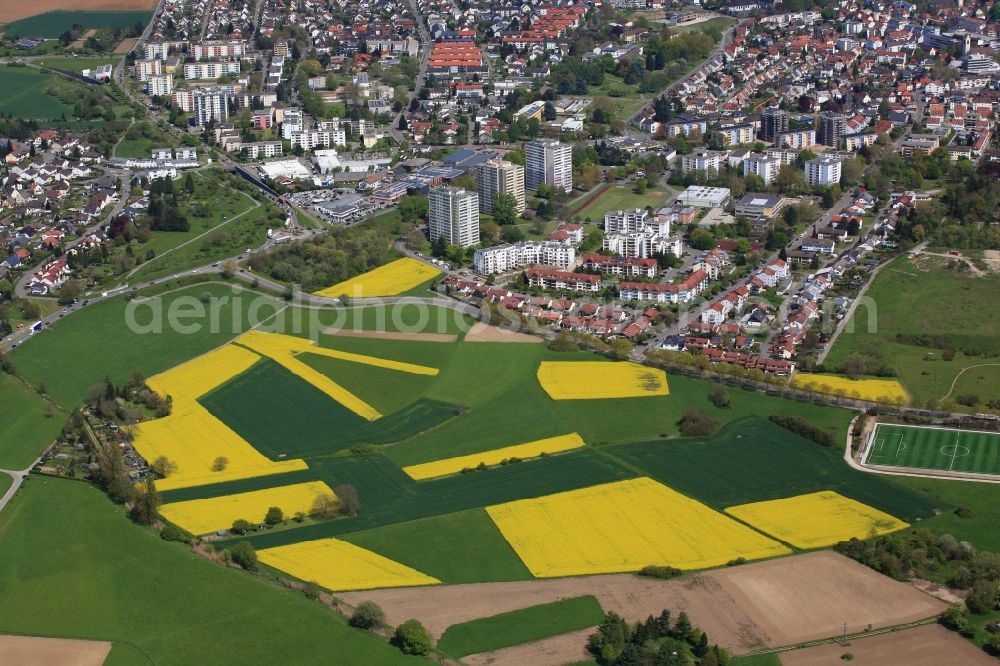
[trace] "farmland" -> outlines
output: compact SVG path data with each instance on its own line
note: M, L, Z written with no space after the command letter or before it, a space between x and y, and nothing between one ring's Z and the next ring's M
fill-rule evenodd
M148 11L138 11L151 8L155 3L150 0L73 0L69 3L50 0L43 0L27 5L11 3L19 8L0 10L0 23L8 23L4 28L5 34L32 37L56 38L77 23L85 28L124 27L148 23L151 13ZM47 9L62 10L68 5L79 10L125 10L123 11L46 11Z
M73 409L81 403L88 388L108 378L119 384L136 369L147 375L159 373L228 341L254 324L249 315L254 302L261 318L271 315L282 307L276 300L266 307L259 307L269 300L263 297L234 299L234 290L226 284L207 284L183 289L147 299L128 301L123 298L110 299L88 307L34 336L11 354L16 368L37 385L44 385L48 394L66 409ZM170 308L179 308L181 302L187 302L190 308L208 310L200 300L206 296L213 300L216 326L204 325L186 334L164 324L160 333L153 332L158 316L161 324ZM132 331L128 325L130 312L139 327Z
M867 400L902 404L906 402L907 396L905 391L896 379L861 379L853 380L847 377L827 374L796 373L792 382L795 387L832 395L839 395Z
M737 558L756 559L790 552L785 547L662 485L645 478L636 479L489 507L487 512L535 577L549 577L639 570L648 564L664 564L683 569L696 569L718 566Z
M863 539L903 529L909 526L891 516L831 491L824 491L788 498L747 504L726 509L726 513L737 518L763 532L769 534L798 548L818 548L854 538Z
M454 625L444 632L438 646L445 653L458 658L477 653L495 650L589 627L599 624L604 614L595 597L587 595L563 600Z
M3 406L4 416L0 423L0 468L19 470L28 467L45 448L59 433L66 418L46 405L43 399L17 378L5 374L0 377L0 402Z
M0 88L5 91L0 103L0 113L7 115L15 114L20 117L34 119L59 119L63 116L73 117L73 108L46 92L55 79L54 75L25 67L3 66L0 70Z
M993 312L1000 304L1000 276L990 273L975 277L949 266L949 260L941 257L900 257L879 273L867 294L875 303L876 309L868 313L862 307L837 340L825 362L826 369L835 369L848 363L868 369L882 366L891 367L916 403L936 405L947 398L972 393L984 401L1000 397L997 367L978 368L965 374L985 373L984 381L967 383L957 391L951 392L951 383L963 368L992 363L992 358L1000 349L995 318L981 316L983 312ZM949 404L952 409L968 409L963 405Z
M544 391L555 400L650 397L669 394L665 372L630 363L620 363L609 365L604 363L579 361L572 362L544 361L538 369L538 379Z
M421 480L450 475L482 466L490 466L504 463L510 460L520 460L558 453L578 448L585 445L577 433L573 433L568 435L544 439L465 456L461 456L402 468L407 475L416 480Z
M115 641L111 657L132 655L125 663L147 663L147 659L162 664L305 661L317 654L340 654L357 662L381 664L408 663L398 651L372 635L347 628L345 620L292 591L195 556L186 548L164 542L154 533L133 524L97 490L79 482L38 477L30 479L13 503L0 512L0 589L5 590L0 610L0 632ZM261 631L266 626L281 626L281 631Z
M334 297L345 295L354 298L388 296L397 295L411 290L436 278L441 272L427 263L410 258L402 258L345 281L316 292L319 295Z

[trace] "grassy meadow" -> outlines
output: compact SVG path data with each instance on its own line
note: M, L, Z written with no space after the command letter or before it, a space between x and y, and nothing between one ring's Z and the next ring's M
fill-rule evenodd
M0 377L0 402L3 406L3 417L0 421L0 468L18 470L28 467L38 456L59 434L65 421L65 415L46 404L42 397L14 376L3 374Z
M46 92L55 79L55 75L24 67L2 66L0 70L0 88L5 92L0 98L0 114L34 120L58 119L65 115L68 118L73 118L74 109Z

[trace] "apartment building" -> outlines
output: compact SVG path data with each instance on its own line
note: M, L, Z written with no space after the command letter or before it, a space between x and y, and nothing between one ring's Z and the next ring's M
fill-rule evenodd
M527 266L538 265L570 270L575 266L576 258L574 246L562 243L547 241L529 241L502 245L477 250L474 255L474 267L477 272L483 275L503 273Z
M154 59L155 60L136 60L133 71L135 79L143 82L148 81L151 76L161 76L165 73L163 61Z
M146 91L148 95L165 97L171 95L173 88L173 77L168 75L162 76L158 75L149 77L146 81Z
M774 147L781 149L787 149L802 150L812 147L816 142L816 132L813 128L783 132L777 135L774 140Z
M432 189L429 194L428 201L429 205L428 222L430 240L433 242L443 237L448 244L466 247L477 245L480 241L478 194L455 187L448 186Z
M766 141L773 141L775 137L787 131L789 124L789 119L787 111L776 107L770 107L763 110L761 114L761 127L760 134L762 139Z
M744 176L752 174L758 175L762 179L765 184L769 184L775 180L782 166L782 161L778 157L770 156L763 154L752 154L743 161L743 170Z
M740 124L742 125L721 126L717 128L716 132L724 145L748 144L753 142L755 133L753 125L749 124Z
M240 74L240 61L223 61L221 62L202 62L188 63L184 65L184 79L217 79L230 74Z
M525 171L523 167L504 160L492 159L476 167L476 176L480 213L492 214L494 209L494 201L499 194L510 194L516 202L516 209L519 214L525 210Z
M530 189L536 189L543 183L551 187L570 192L573 186L572 163L572 147L568 144L563 144L558 141L540 139L529 142L525 147L525 186Z
M683 174L693 171L710 171L719 172L725 163L728 153L723 151L699 150L682 156L681 166Z
M847 117L843 114L829 111L820 114L818 139L821 144L832 147L838 147L841 137L846 133L847 121Z
M842 160L838 157L822 155L814 159L806 161L804 166L805 170L805 178L808 184L812 186L829 186L840 182L842 166Z

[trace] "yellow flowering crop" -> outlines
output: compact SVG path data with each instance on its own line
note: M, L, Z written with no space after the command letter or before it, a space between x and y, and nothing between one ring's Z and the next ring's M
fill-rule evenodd
M873 401L888 402L906 401L908 397L902 385L896 379L863 379L853 380L846 376L810 373L796 373L791 384L798 388L834 395L842 391L844 396Z
M260 561L304 581L313 582L332 591L341 591L438 584L439 580L351 543L333 538L319 539L261 550L256 553Z
M504 536L534 576L547 577L636 571L647 565L668 565L683 569L694 569L718 566L736 558L756 559L790 552L786 547L700 503L648 478L639 478L487 507L487 511Z
M427 263L410 258L402 258L340 283L314 293L321 296L339 297L345 294L354 298L392 296L405 292L441 274L441 272Z
M667 395L669 392L666 375L663 370L652 368L629 362L557 361L544 361L538 368L537 377L543 389L553 400L621 398Z
M279 462L269 460L197 402L197 398L250 368L260 357L245 349L229 345L215 350L149 379L146 383L160 395L172 397L172 411L169 416L138 424L134 436L134 447L150 464L162 456L177 466L167 478L156 481L157 488L161 491L307 469L306 462L297 459ZM216 459L226 458L226 464L222 470L213 469Z
M819 548L855 537L862 539L907 528L907 524L888 514L832 491L823 491L784 499L751 503L727 508L726 512L763 531L799 548Z
M336 497L327 484L320 480L241 493L213 498L193 500L164 504L159 511L164 517L192 534L199 535L230 528L235 520L242 519L254 523L261 523L270 507L279 507L286 518L292 518L296 512L311 513L317 498L321 496Z
M576 433L564 435L463 456L455 457L404 467L403 471L412 478L418 481L458 473L464 469L477 467L481 463L488 465L496 465L507 459L514 458L524 459L538 457L544 453L551 454L570 450L585 446L582 438Z
M439 372L436 368L320 347L306 339L293 336L252 330L237 339L237 343L273 360L303 379L348 409L369 420L375 420L382 416L376 409L320 372L294 357L304 352L412 374L435 375Z

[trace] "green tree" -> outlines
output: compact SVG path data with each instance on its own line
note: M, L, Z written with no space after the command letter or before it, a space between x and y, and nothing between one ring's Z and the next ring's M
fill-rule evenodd
M285 519L281 507L273 506L267 510L264 519L265 524L273 526L279 524Z
M679 640L686 641L690 638L693 627L688 616L685 611L680 611L676 620L672 632L673 636Z
M432 646L430 634L422 624L416 619L410 619L398 626L395 631L393 638L393 642L404 654L423 655L430 653Z
M231 532L236 534L241 535L245 534L252 529L252 525L246 520L242 519L238 519L233 522L231 528Z
M516 224L518 220L517 201L513 194L505 193L499 193L495 195L493 202L493 215L494 221L502 227L508 225Z
M184 184L184 190L189 194L193 194L196 189L195 182L192 174L189 172L186 176Z
M647 188L647 180L643 177L638 177L634 183L633 192L638 195L641 195L645 193Z
M691 234L690 239L691 246L699 250L709 250L714 247L715 243L714 236L708 230L699 228L694 230Z

